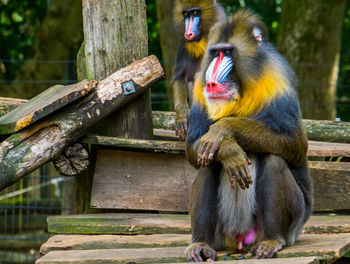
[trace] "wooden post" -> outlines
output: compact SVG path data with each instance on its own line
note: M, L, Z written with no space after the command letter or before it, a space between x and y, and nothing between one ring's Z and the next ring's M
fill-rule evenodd
M78 76L82 78L101 80L116 70L134 61L147 56L148 50L148 42L146 18L146 9L145 0L102 0L98 1L88 0L82 0L83 8L84 43L79 53L80 57L78 67L79 71ZM96 126L96 133L107 136L116 136L128 138L136 138L149 139L152 135L152 119L151 110L150 91L148 91L134 101L110 116ZM92 161L91 166L87 173L76 178L76 184L75 213L87 212L89 208L90 194L94 168L94 161ZM92 149L92 157L96 154L94 149Z

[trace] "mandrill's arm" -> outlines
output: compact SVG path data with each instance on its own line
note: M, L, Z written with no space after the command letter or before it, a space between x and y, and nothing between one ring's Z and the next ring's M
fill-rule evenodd
M305 159L308 146L307 138L303 127L301 121L294 127L294 133L279 133L274 131L262 121L238 117L227 117L221 119L212 125L211 125L207 134L202 137L200 149L199 148L200 163L204 165L210 163L213 159L214 155L222 141L226 138L234 138L241 147L247 152L253 152L270 153L279 155L285 159L290 164L294 166L299 166Z
M185 81L183 80L175 80L173 84L173 95L174 103L176 114L176 134L179 136L180 140L185 140L187 132L187 119L189 111L189 107L187 101L188 96L187 93L187 85Z

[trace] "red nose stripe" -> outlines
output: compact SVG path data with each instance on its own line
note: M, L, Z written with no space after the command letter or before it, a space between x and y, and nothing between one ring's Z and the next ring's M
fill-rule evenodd
M223 60L224 56L223 57L223 52L220 52L220 54L216 61L215 65L214 66L213 73L211 79L212 81L216 81L220 66Z

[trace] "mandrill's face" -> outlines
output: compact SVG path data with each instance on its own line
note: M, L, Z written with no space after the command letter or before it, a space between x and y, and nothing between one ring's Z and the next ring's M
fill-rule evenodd
M261 42L261 32L255 26L248 23L241 24L229 23L219 26L211 32L212 36L211 42L207 51L206 58L206 69L204 78L206 83L204 93L206 99L208 103L223 102L233 102L243 93L242 88L245 81L259 73L261 59L259 53ZM250 76L246 77L249 72Z
M234 54L234 48L232 45L224 43L225 44L218 44L211 46L209 50L210 54L210 58L209 61L211 61L206 71L205 76L206 85L205 87L204 94L208 102L212 103L218 101L233 101L238 97L240 85L234 70L235 66L233 52Z

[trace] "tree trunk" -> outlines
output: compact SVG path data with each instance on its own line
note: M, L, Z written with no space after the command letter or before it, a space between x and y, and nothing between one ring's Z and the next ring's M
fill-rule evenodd
M31 98L45 90L49 85L43 81L43 83L31 82L23 84L19 83L22 80L36 81L51 80L61 80L68 68L69 64L61 62L63 61L70 60L82 41L82 27L81 4L81 0L53 0L47 15L43 21L41 26L36 33L36 38L31 56L30 57L33 62L23 64L20 70L16 75L16 79L10 89L2 94L7 96L14 97ZM45 61L47 60L56 61L61 61L50 63Z
M83 6L84 42L78 54L78 79L102 79L110 73L140 58L147 56L148 48L148 40L146 18L146 6L144 0L135 0L131 1L125 0L102 0L98 1L88 0L82 0ZM109 136L115 136L148 139L152 136L152 123L150 91L146 91L144 94L129 104L108 117L97 125L95 129L98 134ZM95 166L96 154L96 150L93 145L91 148L91 155L93 159L90 163L90 167L86 173L77 177L75 183L75 213L88 213L90 205L90 197Z
M173 68L175 64L176 57L178 46L178 39L175 34L173 28L174 28L173 21L173 12L174 0L156 0L156 4L158 21L160 24L160 40L162 52L163 62L165 73L166 86L169 103L170 108L173 109L173 101L171 89L171 83L173 72Z
M341 32L346 1L342 0L329 1L325 0L284 0L283 3L277 40L277 45L281 52L291 64L296 72L299 79L299 85L298 90L303 117L310 119L329 119L333 120L336 116L336 110L335 105L339 58L340 54Z

